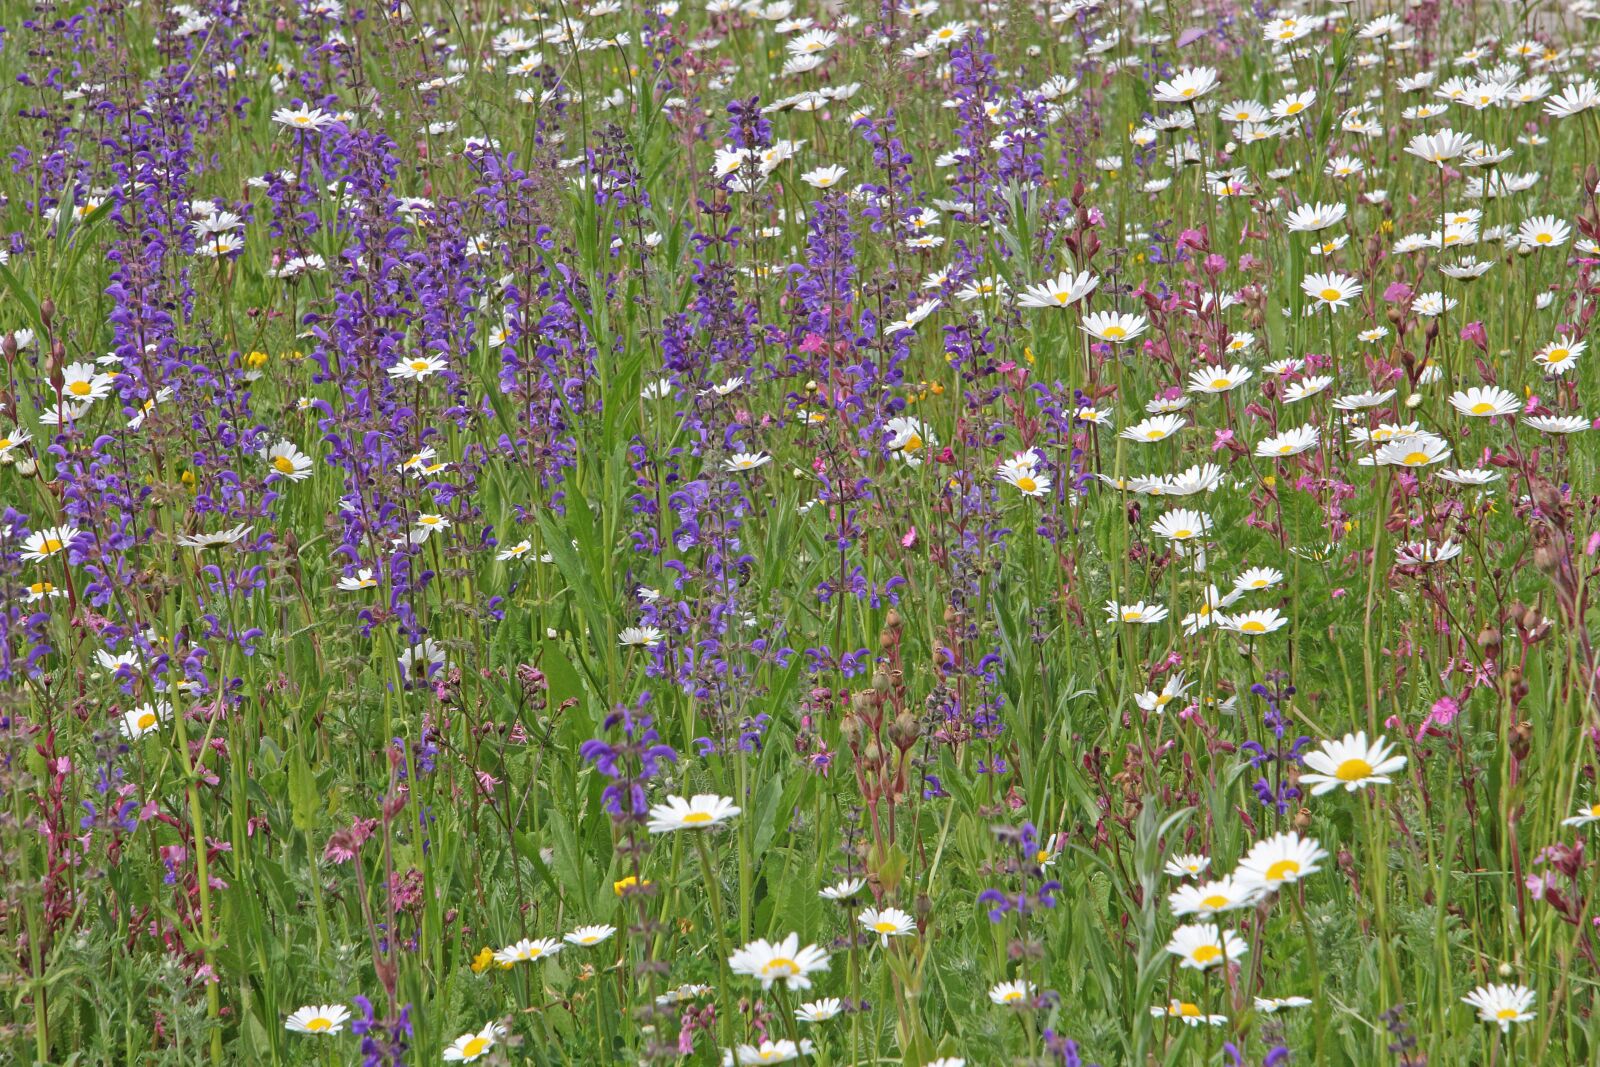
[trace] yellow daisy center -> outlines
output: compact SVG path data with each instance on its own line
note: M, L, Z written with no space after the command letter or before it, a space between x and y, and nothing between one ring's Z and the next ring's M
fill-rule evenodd
M1471 414L1476 415L1484 415L1492 413L1496 408L1492 403L1485 401L1481 401L1471 407Z
M83 380L78 380L73 382L68 385L68 391L77 396L81 396L88 395L92 389L90 382Z
M1535 236L1536 243L1543 244L1548 244L1552 242L1553 236L1547 233L1541 233Z
M1181 1002L1177 1008L1177 1014L1184 1017L1198 1017L1202 1014L1198 1006L1191 1002Z
M1513 1008L1503 1008L1496 1012L1496 1020L1513 1020L1518 1016L1519 1012Z
M1230 902L1228 897L1219 894L1213 894L1202 899L1199 904L1208 909L1218 909L1224 907Z
M713 817L710 813L703 811L692 811L682 816L682 821L689 824L702 824L711 822Z
M1126 336L1126 330L1120 326L1113 325L1107 327L1102 331L1102 335L1108 339L1119 339Z
M1230 379L1222 377L1212 379L1211 384L1212 389L1226 389L1232 384Z
M157 717L155 713L147 711L139 716L136 724L139 730L147 730L153 727L157 721Z
M923 447L923 442L920 436L916 434L913 434L902 447L902 451L920 451Z
M290 474L294 472L295 466L292 460L287 456L280 456L273 458L273 466L279 472L285 474Z
M1191 955L1196 962L1203 964L1208 963L1222 956L1222 948L1212 944L1206 944L1197 947Z
M1330 302L1339 300L1342 296L1342 291L1331 287L1328 287L1321 290L1320 297L1325 300Z
M1003 994L1002 1001L1006 1003L1013 1003L1022 999L1023 995L1020 991L1012 990Z
M879 922L875 923L873 928L876 932L883 933L891 933L899 929L895 923L884 920L880 920Z
M1255 620L1251 620L1242 624L1240 628L1241 632L1255 634L1260 633L1264 633L1266 628L1264 624Z
M327 1019L323 1017L317 1017L308 1021L305 1025L306 1030L312 1032L324 1032L331 1028L331 1022Z
M1016 484L1019 489L1025 492L1030 493L1037 491L1038 487L1037 483L1032 477L1023 476L1016 479Z
M44 553L51 554L61 550L63 544L60 540L53 538L48 538L44 540L41 551Z
M463 1054L467 1057L474 1057L481 1054L489 1045L489 1040L481 1036L477 1036L468 1041L463 1047Z
M1271 881L1279 881L1299 873L1301 868L1299 863L1292 859L1282 859L1269 866L1266 872L1267 879Z
M798 974L800 970L797 964L791 959L784 957L779 957L770 961L763 966L762 970L764 976L790 976Z
M1187 539L1193 536L1193 532L1187 528L1174 531L1172 535L1173 539Z
M1291 115L1296 114L1303 110L1305 105L1299 102L1293 102L1286 109L1286 113Z
M1185 98L1193 97L1197 91L1194 87L1186 87L1181 91L1180 95Z
M1374 769L1366 760L1358 758L1352 758L1344 761L1336 768L1335 775L1339 780L1347 782L1360 781L1372 775Z
M1427 464L1429 457L1425 452L1419 451L1414 451L1407 454L1402 461L1407 466Z
M420 372L426 371L430 365L424 360L414 360L410 362L410 367L413 371Z

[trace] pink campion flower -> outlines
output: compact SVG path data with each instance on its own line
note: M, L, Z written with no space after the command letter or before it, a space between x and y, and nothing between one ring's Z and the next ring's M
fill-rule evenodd
M1586 543L1585 552L1585 556L1593 556L1600 547L1600 530L1592 534Z
M1228 447L1234 439L1234 432L1230 429L1221 429L1216 431L1211 448L1214 453Z
M1461 329L1459 335L1462 340L1470 341L1482 352L1487 352L1487 336L1484 324L1480 321L1475 321L1468 324Z
M1395 303L1407 303L1412 299L1413 291L1409 285L1398 281L1390 284L1383 293L1383 299L1388 302Z
M1418 730L1418 737L1430 735L1442 735L1460 713L1460 705L1453 697L1445 696L1435 701Z
M915 545L918 537L917 529L914 525L909 528L907 533L902 536L900 543L905 548L910 548Z
M1213 253L1206 256L1202 263L1202 268L1208 276L1216 277L1228 269L1228 260L1219 254Z
M1204 252L1209 249L1209 241L1206 233L1203 229L1186 229L1181 232L1178 239L1178 247Z
M822 351L825 346L825 339L820 335L814 332L808 332L802 340L799 346L799 351L807 353L814 353Z

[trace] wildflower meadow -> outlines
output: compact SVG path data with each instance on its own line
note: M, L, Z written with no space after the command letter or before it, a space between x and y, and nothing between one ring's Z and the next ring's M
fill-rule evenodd
M1600 3L1595 0L397 0L393 0L0 0L0 1042L0 1065L818 1064L822 1067L1498 1067L1600 1064L1600 608L1600 353L1586 353L1600 300Z

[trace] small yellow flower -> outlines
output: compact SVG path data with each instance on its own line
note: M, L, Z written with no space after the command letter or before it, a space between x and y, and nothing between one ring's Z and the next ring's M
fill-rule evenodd
M295 350L287 350L281 353L281 358L286 361L294 362L303 360L306 354L296 348Z
M249 353L246 357L245 363L252 369L260 368L270 359L267 353L257 350Z
M629 876L613 883L613 891L619 897L624 895L630 891L643 888L653 884L648 880L641 881L634 876Z
M197 491L197 485L196 478L193 472L185 470L180 476L180 483L188 492L193 493Z
M472 959L471 968L474 973L480 974L494 963L494 950L486 946Z
M1268 475L1263 478L1264 485L1268 488L1274 488L1276 484L1276 479L1274 475Z
M1385 219L1380 222L1380 231L1385 234L1393 233L1393 221L1389 219Z
M939 382L930 383L929 390L933 395L942 395L946 388ZM1032 359L1030 354L1029 359L1031 363Z
M1033 365L1035 362L1035 357L1030 347L1025 347L1024 352L1025 360L1029 365Z

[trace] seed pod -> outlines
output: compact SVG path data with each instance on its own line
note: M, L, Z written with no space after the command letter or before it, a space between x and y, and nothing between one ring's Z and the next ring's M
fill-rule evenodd
M1531 747L1532 733L1532 723L1527 721L1520 721L1510 731L1510 746L1513 756L1520 762L1526 760Z
M900 748L907 749L915 744L920 734L920 722L907 710L900 712L893 725L898 736L897 743Z
M48 329L52 325L56 309L53 300L46 296L40 303L40 317L43 325Z
M1491 626L1485 626L1477 635L1476 642L1480 650L1491 653L1499 648L1502 638L1499 630Z

